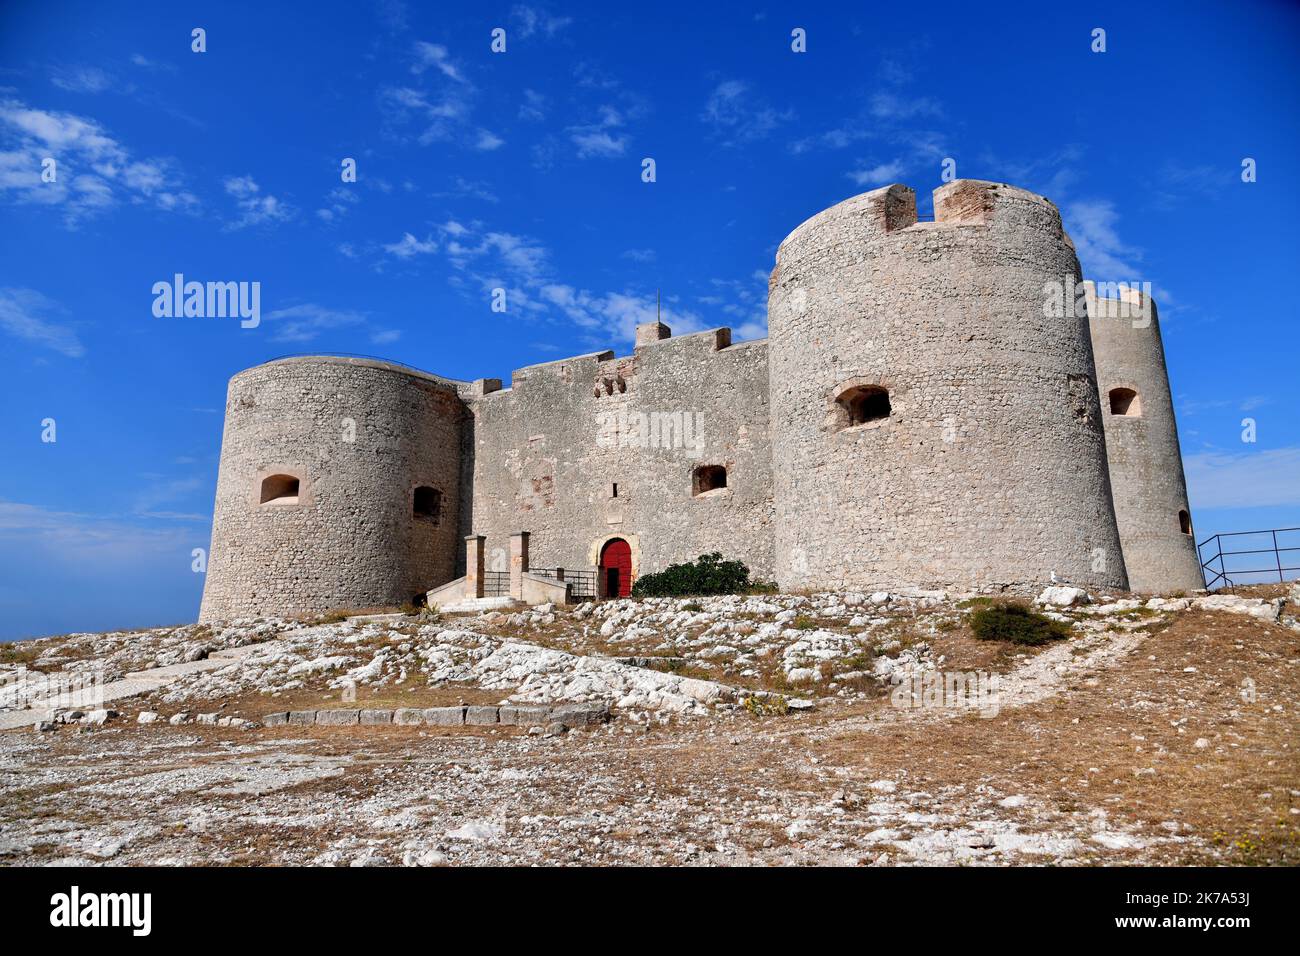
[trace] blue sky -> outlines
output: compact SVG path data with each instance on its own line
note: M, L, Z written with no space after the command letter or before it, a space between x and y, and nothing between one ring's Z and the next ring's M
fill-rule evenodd
M457 378L504 377L515 367L600 348L628 352L635 323L653 315L656 288L664 289L666 319L678 332L729 324L745 339L764 335L766 282L778 241L810 214L858 192L899 180L928 196L949 156L961 177L1006 181L1049 195L1062 209L1088 278L1152 282L1160 307L1199 539L1218 531L1300 524L1296 277L1300 6L1280 3L892 4L884 14L867 5L541 4L263 3L9 3L0 8L0 398L0 638L193 620L203 585L190 551L208 545L226 382L237 370L289 352L342 351L381 355ZM154 317L152 285L179 272L196 281L260 281L262 324L243 330L236 319ZM489 289L507 288L507 313L491 312ZM357 160L357 183L340 181L343 158ZM490 52L491 30L506 29L506 53ZM1244 157L1257 160L1258 182L1241 182ZM43 158L57 159L57 182L41 182ZM807 53L791 51L793 28L807 30ZM192 28L206 30L206 52L191 52ZM643 158L656 160L657 182L641 182ZM1106 29L1106 53L1090 51L1095 27ZM1245 417L1256 420L1257 441L1241 441ZM45 418L55 419L57 442L41 441Z

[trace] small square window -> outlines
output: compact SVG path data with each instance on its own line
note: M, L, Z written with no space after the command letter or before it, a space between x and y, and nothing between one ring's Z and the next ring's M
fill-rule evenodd
M727 471L725 466L717 465L698 466L694 472L692 494L696 497L723 490L727 488Z
M415 517L431 521L436 523L440 519L441 505L441 492L429 486L420 486L414 489L413 500L413 513Z

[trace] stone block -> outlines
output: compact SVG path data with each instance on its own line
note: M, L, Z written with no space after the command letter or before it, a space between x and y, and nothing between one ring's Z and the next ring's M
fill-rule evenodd
M294 725L307 725L316 723L316 711L312 710L310 711L298 711L288 712L286 716L286 723Z
M359 718L359 710L330 709L316 711L316 723L320 725L337 726L358 724Z
M424 724L424 710L417 708L399 708L393 711L392 723L404 726L414 726Z
M574 728L608 722L609 716L608 705L583 705L573 704L556 706L551 712L550 719L570 728Z
M359 711L359 723L362 725L384 725L393 723L393 711L381 709L363 709Z
M544 726L549 721L552 708L548 705L519 704L521 705L504 705L499 708L499 722L504 725L525 726Z
M495 725L499 723L499 708L495 706L468 706L465 711L465 725L480 726Z
M278 726L288 724L290 716L288 712L274 712L276 713L265 714L262 719L264 726Z
M465 707L461 706L453 707L439 707L424 709L423 714L425 723L435 726L459 726L465 724Z

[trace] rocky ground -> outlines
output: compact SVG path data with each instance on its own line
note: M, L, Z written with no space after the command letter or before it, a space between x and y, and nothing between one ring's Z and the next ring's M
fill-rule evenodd
M67 636L0 646L0 717L24 725L0 734L0 862L11 865L62 863L153 864L907 864L1300 863L1300 657L1299 590L1279 586L1245 595L1140 599L1053 589L1042 598L1045 611L1069 626L1069 638L1036 648L974 640L968 616L989 600L935 592L783 595L629 601L504 613L276 621ZM614 719L600 727L260 726L267 712L338 707L413 708L508 702L607 702ZM63 708L35 731L36 712L19 709L70 673L131 680L131 694L93 709ZM140 694L141 672L167 675Z

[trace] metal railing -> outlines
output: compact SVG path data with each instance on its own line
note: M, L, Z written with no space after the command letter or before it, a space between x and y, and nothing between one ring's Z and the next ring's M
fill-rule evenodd
M484 571L484 597L502 597L510 595L510 572Z
M1294 560L1300 560L1300 526L1258 531L1221 533L1208 538L1197 546L1206 588L1212 590L1219 586L1230 588L1236 585L1263 582L1242 580L1247 576L1267 575L1270 582L1275 574L1279 583L1287 580L1287 572L1300 572L1300 564L1289 564ZM1228 544L1256 544L1267 546L1225 549L1225 538L1237 539L1254 536L1256 541L1233 541ZM1266 567L1237 567L1237 558L1245 562L1267 564ZM1288 533L1296 536L1294 545L1286 545ZM1272 555L1272 560L1260 557L1242 556ZM1207 557L1207 548L1212 546L1214 552ZM1283 554L1292 555L1284 559ZM1278 536L1283 535L1281 544Z
M580 570L560 568L530 568L530 573L566 583L569 601L593 601L598 599L597 588L597 572L593 570Z

